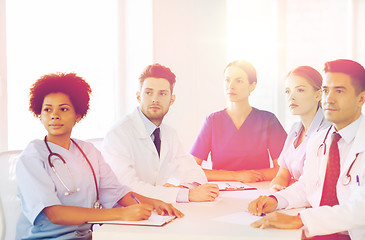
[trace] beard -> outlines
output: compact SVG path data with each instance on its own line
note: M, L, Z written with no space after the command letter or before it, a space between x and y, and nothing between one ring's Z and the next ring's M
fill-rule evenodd
M167 114L168 110L168 109L166 110L160 106L159 105L159 109L156 110L148 108L147 109L146 111L142 111L147 118L152 122L159 122L161 123L165 115Z

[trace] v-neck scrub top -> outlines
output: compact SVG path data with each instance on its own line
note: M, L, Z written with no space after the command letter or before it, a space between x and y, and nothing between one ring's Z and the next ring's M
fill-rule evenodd
M238 130L225 109L211 114L207 118L191 150L191 154L196 157L203 160L207 160L209 153L211 153L212 169L233 170L231 171L270 168L270 154L272 159L278 159L284 144L287 134L274 114L270 112L252 108L252 110L244 122Z
M68 150L48 141L51 151L60 154L64 159L69 169L69 173L61 160L57 157L52 157L52 162L57 172L62 180L70 189L74 190L74 183L79 191L69 195L65 195L66 189L50 167L48 160L49 153L43 140L35 140L30 142L24 151L20 155L16 168L16 175L18 186L18 195L21 201L22 211L19 217L16 230L16 239L88 239L91 237L87 234L91 224L71 225L62 225L54 224L48 219L43 210L47 207L56 205L73 206L91 208L96 200L96 191L93 174L90 167L80 151L72 142ZM100 202L104 208L111 208L123 197L131 190L127 186L121 185L110 167L104 160L100 152L90 143L74 139L81 148L88 158L93 167L98 184Z

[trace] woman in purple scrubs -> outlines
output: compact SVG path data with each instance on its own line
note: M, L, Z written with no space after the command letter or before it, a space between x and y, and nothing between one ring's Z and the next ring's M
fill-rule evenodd
M289 72L285 82L285 91L287 98L288 106L293 115L298 115L301 121L294 124L291 129L287 138L282 152L279 157L278 162L280 167L276 177L272 180L270 190L273 192L279 191L285 188L292 183L298 180L302 174L304 163L307 143L311 135L330 126L330 123L325 120L323 112L320 106L321 96L322 77L320 73L313 68L308 66L300 66Z
M225 94L228 101L228 105L226 109L213 113L207 117L205 122L190 153L196 158L197 163L201 165L203 160L207 160L209 153L211 153L212 169L204 169L208 179L212 181L230 181L253 182L267 180L271 180L276 174L278 170L277 160L283 147L286 137L286 133L278 120L273 113L257 109L249 105L249 95L255 89L257 81L256 70L249 62L241 60L237 60L228 64L225 70ZM274 167L270 169L270 157L273 161Z

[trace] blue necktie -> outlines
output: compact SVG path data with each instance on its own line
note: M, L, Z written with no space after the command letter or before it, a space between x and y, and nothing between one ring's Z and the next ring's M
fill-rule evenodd
M160 148L161 144L160 135L160 128L156 128L154 132L153 131L154 139L154 143L159 156L160 156Z

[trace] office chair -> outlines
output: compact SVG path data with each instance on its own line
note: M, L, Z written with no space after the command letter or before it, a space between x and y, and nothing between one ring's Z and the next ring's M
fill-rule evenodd
M0 227L1 231L0 240L11 240L15 239L16 227L17 222L21 209L20 201L17 196L17 186L15 174L15 170L18 157L21 152L22 151L18 150L13 151L6 151L0 153L0 206L1 207L0 212L1 225Z

